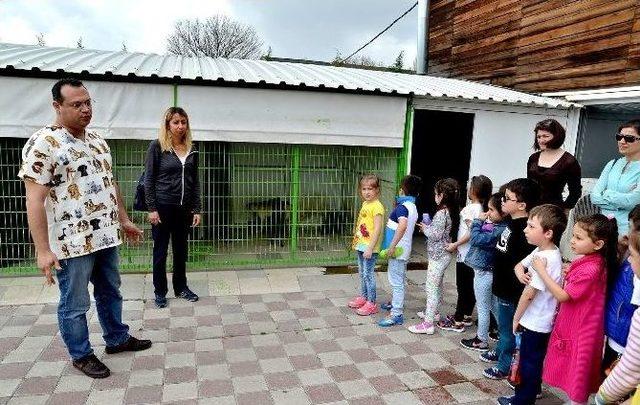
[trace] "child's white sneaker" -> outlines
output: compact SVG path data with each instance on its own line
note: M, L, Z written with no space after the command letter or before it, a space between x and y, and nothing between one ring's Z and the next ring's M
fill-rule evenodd
M435 332L434 324L426 321L423 322L409 327L408 330L413 333L420 334L424 334L433 335Z

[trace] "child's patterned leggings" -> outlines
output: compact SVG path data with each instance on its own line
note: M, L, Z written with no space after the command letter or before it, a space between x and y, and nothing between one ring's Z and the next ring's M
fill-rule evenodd
M429 259L425 286L426 296L425 321L431 323L433 322L439 306L442 294L444 273L451 261L453 255L447 254L436 260Z

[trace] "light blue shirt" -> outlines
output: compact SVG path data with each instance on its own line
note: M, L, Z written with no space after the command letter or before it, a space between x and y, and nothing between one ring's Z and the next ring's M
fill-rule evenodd
M608 162L602 172L600 177L591 192L591 197L592 203L600 207L603 214L607 215L611 214L616 218L619 232L619 236L627 234L629 229L628 216L629 212L638 204L640 204L640 161L629 161L623 157L618 159Z

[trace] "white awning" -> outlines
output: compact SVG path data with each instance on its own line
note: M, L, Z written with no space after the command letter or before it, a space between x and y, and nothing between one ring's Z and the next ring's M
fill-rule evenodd
M151 139L156 138L164 110L171 105L173 97L173 88L168 85L103 82L85 82L94 104L92 121L90 127L110 138L131 139ZM27 138L43 126L51 124L55 121L55 112L52 106L51 88L56 80L8 77L0 77L0 103L3 107L0 116L0 137L14 137Z
M406 98L395 97L285 90L274 90L203 86L181 86L177 88L178 103L189 113L194 139L234 142L282 143L375 146L401 148L403 144ZM174 89L172 85L113 82L96 82L84 81L94 101L94 114L90 127L102 132L107 138L126 139L153 139L157 136L163 113L173 102ZM27 137L40 128L53 122L55 117L51 102L51 88L55 80L0 76L0 104L4 107L0 116L0 137Z
M217 87L181 86L178 90L178 104L184 107L190 115L194 137L198 139L235 142L241 142L375 146L401 148L403 144L406 99L398 97L389 97L297 91L229 88Z

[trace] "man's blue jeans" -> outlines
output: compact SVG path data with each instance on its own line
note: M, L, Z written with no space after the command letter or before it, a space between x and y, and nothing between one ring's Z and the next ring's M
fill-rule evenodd
M516 309L514 304L495 296L495 302L499 332L499 340L496 348L496 352L498 356L498 362L496 366L499 370L505 374L509 372L511 362L514 350L515 350L515 337L513 334L513 321L515 310Z
M60 291L60 299L58 307L58 322L62 337L72 358L77 360L93 353L89 340L89 334L86 314L90 307L90 298L88 288L89 281L94 285L94 295L98 317L103 331L103 337L107 346L116 346L127 341L129 337L128 331L129 327L122 322L122 297L119 291L121 281L118 269L118 247L112 247L82 256L59 261L62 269L56 273Z
M374 303L376 302L376 289L375 266L378 257L378 253L373 253L371 259L365 259L363 253L359 251L357 253L357 258L359 273L361 281L361 295L368 301Z

